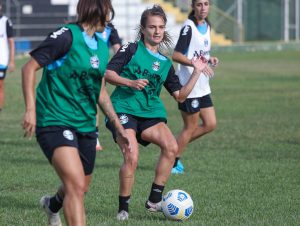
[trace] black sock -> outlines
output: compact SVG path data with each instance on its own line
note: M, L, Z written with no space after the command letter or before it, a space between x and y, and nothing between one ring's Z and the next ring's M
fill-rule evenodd
M50 198L49 209L54 213L56 213L62 208L63 204L63 199L57 192L55 196L54 194L54 196Z
M164 188L164 186L162 185L158 185L154 183L153 182L149 198L149 201L153 203L157 203L161 201L162 199L162 195Z
M123 210L127 212L129 212L129 207L130 197L132 196L128 195L130 196L119 196L119 208L118 212L122 211Z
M181 157L176 157L175 160L173 167L174 169L176 167L178 162L180 158Z

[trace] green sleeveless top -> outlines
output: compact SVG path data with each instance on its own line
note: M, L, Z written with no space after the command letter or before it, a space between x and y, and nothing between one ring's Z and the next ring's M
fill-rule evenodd
M56 126L67 126L75 129L80 132L90 132L95 131L97 107L96 107L100 92L102 81L108 61L109 53L107 45L100 39L97 40L98 44L98 48L94 50L88 47L85 41L81 30L79 26L74 24L65 25L72 33L73 39L71 48L67 53L66 58L61 66L51 70L44 66L42 78L37 88L36 101L37 127Z
M128 64L124 66L120 76L126 78L133 80L140 79L148 79L149 83L144 90L138 90L125 86L117 86L111 96L111 100L117 113L125 113L144 118L160 118L167 119L165 108L159 96L163 85L168 75L168 73L172 65L171 61L167 57L166 60L159 59L149 53L142 41L139 41L137 49Z

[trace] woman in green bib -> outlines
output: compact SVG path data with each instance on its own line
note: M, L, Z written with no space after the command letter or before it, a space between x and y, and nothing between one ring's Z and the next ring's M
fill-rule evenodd
M142 13L139 32L137 42L124 44L108 64L105 79L110 83L117 86L111 96L111 100L120 120L128 135L131 143L132 152L123 153L124 161L119 173L120 177L119 206L117 217L118 220L127 220L129 216L129 202L134 181L134 175L137 167L139 154L139 143L145 146L151 143L155 144L160 148L161 153L156 166L154 179L151 189L149 197L145 205L146 209L153 212L161 212L161 202L163 190L171 171L178 149L176 140L167 125L166 110L159 96L163 85L176 101L182 102L189 94L200 75L206 64L202 59L193 59L194 72L186 86L181 85L170 60L159 51L163 45L170 46L171 42L170 37L166 31L166 16L162 8L156 4L152 8L147 9ZM116 133L110 122L107 122L107 127L111 130L114 137L116 137Z
M109 15L114 15L114 11L110 0L79 0L77 7L78 18L76 23L65 25L49 35L43 43L30 53L31 59L22 67L22 84L26 108L23 120L23 127L25 131L25 136L31 137L35 131L38 143L59 177L62 184L54 196L43 196L39 202L48 216L48 224L52 226L62 226L59 211L62 207L67 225L74 226L86 226L84 203L84 195L88 189L95 163L97 134L96 127L97 103L113 125L117 132L117 139L123 151L130 151L129 140L124 129L118 119L104 85L104 74L108 60L108 48L106 43L95 35L96 31L102 32L110 19ZM43 67L43 74L35 93L35 73Z

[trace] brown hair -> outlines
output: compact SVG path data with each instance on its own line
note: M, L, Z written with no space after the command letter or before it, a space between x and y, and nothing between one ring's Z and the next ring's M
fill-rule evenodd
M195 12L192 8L192 10L190 13L189 12L188 19L192 20L195 24L197 27L198 23L198 22L194 14L195 14ZM205 20L210 27L211 25L211 24L209 20L207 19L209 18L205 18ZM191 6L193 7L196 1L197 0L192 0ZM207 0L209 1L209 4L211 4L211 0Z
M167 22L167 18L165 13L161 6L157 5L153 5L153 7L151 8L147 8L147 9L143 11L142 16L141 14L140 24L138 28L138 32L136 40L144 40L144 36L142 32L142 28L145 28L147 23L148 17L151 16L159 16L164 20L165 26ZM170 34L166 31L165 30L163 39L159 47L159 48L163 48L163 46L168 47L166 48L171 48L173 42L172 41Z
M111 15L110 21L111 20L112 20L114 16L114 10L110 0L79 0L79 1L77 5L77 15L78 13L77 23L87 23L91 25L92 27L96 27L99 23L100 22L102 26L106 26L105 25L107 21L107 17L110 13Z

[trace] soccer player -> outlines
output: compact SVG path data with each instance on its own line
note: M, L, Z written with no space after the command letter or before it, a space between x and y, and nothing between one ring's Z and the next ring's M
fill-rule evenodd
M206 65L200 58L195 58L192 62L194 69L192 75L184 87L181 85L170 60L160 52L160 48L164 45L169 46L171 41L170 37L166 30L167 18L162 8L155 4L153 7L145 10L141 16L140 25L137 42L124 44L108 64L105 78L109 83L117 85L111 96L112 102L121 122L129 136L132 152L123 152L123 156L124 160L119 172L120 183L119 198L119 207L117 215L117 220L127 220L129 216L129 202L134 182L134 175L137 167L139 154L139 144L146 146L151 143L155 144L159 147L161 152L156 166L154 179L151 189L149 197L144 206L150 211L156 212L161 211L161 206L162 194L174 163L175 157L178 149L176 140L166 123L166 110L159 96L163 85L167 90L176 100L181 102L187 97ZM106 126L111 130L114 138L116 137L116 132L109 121Z
M113 108L105 86L104 74L109 56L107 44L95 36L96 31L103 31L106 23L113 18L114 11L110 0L79 0L77 7L78 18L76 23L65 25L49 35L41 45L30 53L31 59L22 67L22 85L26 108L22 124L25 131L25 135L30 137L36 132L37 140L45 155L61 180L61 185L54 196L42 196L40 203L48 217L49 225L61 226L61 222L59 214L59 210L63 207L65 219L68 226L86 226L84 203L84 195L88 190L95 162L96 149L96 124L97 102L100 107L116 130L118 143L124 152L130 152L129 140ZM35 73L43 67L43 74L35 95Z
M175 174L182 174L184 171L183 163L179 160L181 155L188 143L193 141L202 136L212 131L216 128L216 116L213 104L210 95L211 91L209 81L210 78L214 73L208 65L204 70L202 75L200 76L193 89L186 100L178 105L184 124L183 128L177 138L178 147L179 149L172 171ZM192 59L196 56L204 57L211 65L216 66L218 63L218 58L210 56L211 43L210 32L210 25L207 18L210 7L210 0L192 0L192 10L184 24L180 32L180 36L171 59L179 63L177 72L181 84L185 85L189 80L192 75L193 70ZM198 125L199 117L202 123Z
M0 52L1 50L0 57L0 113L4 106L5 95L4 90L4 78L5 80L7 69L10 73L14 70L15 66L15 48L13 34L13 28L11 20L9 18L2 14L2 0L0 0Z

